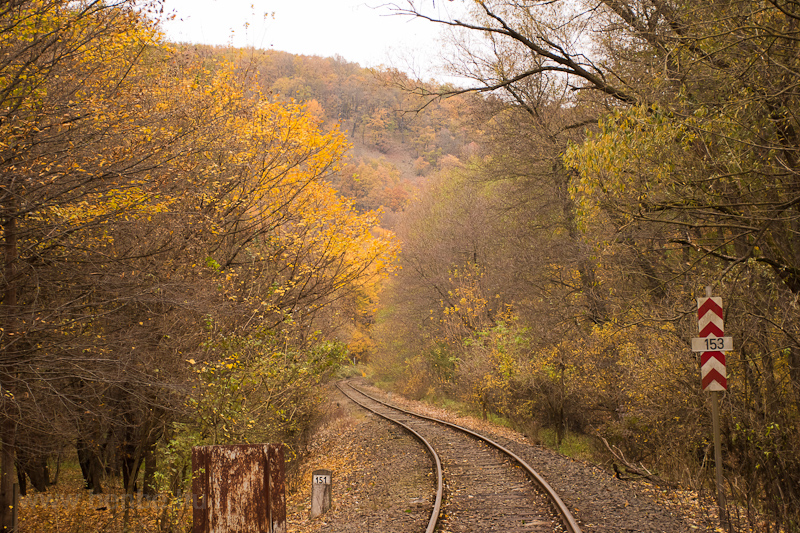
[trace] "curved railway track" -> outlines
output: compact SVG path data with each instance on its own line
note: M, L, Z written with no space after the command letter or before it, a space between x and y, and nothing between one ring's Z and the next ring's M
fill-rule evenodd
M403 428L423 444L431 456L437 480L436 493L431 502L431 514L425 533L441 532L456 533L501 531L511 533L520 532L539 533L561 531L581 533L579 525L551 486L522 459L496 442L473 431L448 422L404 410L386 403L354 387L345 381L336 385L344 395L363 408Z

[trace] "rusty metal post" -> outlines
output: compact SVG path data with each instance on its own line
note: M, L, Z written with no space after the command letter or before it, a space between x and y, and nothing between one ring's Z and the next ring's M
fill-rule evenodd
M270 528L269 533L286 533L287 528L286 524L285 467L283 448L282 444L270 444L267 449L267 478L269 517Z
M310 517L315 518L328 511L332 504L332 471L324 469L319 469L312 472L312 495Z
M281 445L249 445L205 446L192 448L193 482L193 533L286 533L286 522L283 453Z
M208 505L209 483L208 477L209 467L209 458L210 454L209 447L192 447L192 502L193 524L192 533L206 533L209 531L208 524Z

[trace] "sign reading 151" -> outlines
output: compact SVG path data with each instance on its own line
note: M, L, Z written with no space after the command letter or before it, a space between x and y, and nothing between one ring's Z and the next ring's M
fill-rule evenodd
M331 483L331 480L329 475L314 475L313 478L313 484L320 484L327 485Z
M733 351L733 344L732 337L704 337L700 338L692 338L692 351L695 352L720 351Z

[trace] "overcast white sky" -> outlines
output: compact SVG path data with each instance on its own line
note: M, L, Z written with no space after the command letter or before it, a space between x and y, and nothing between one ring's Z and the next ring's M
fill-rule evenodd
M391 66L407 71L414 67L429 77L439 77L433 65L437 61L436 52L442 48L437 38L441 30L440 26L426 21L391 15L391 9L381 0L164 0L165 10L176 14L176 19L163 23L170 41L228 45L279 50L297 54L331 57L338 54L350 61L359 63L365 67L384 65ZM437 9L448 9L447 3L441 0L435 4Z

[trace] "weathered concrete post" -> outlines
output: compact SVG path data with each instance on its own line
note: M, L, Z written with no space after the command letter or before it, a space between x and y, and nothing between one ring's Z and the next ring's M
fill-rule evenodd
M314 518L326 512L330 509L332 502L332 472L329 470L322 469L313 471L312 476L312 496L310 517Z
M192 448L193 485L193 533L286 533L285 484L285 474L281 444L258 444L253 445L202 446Z

